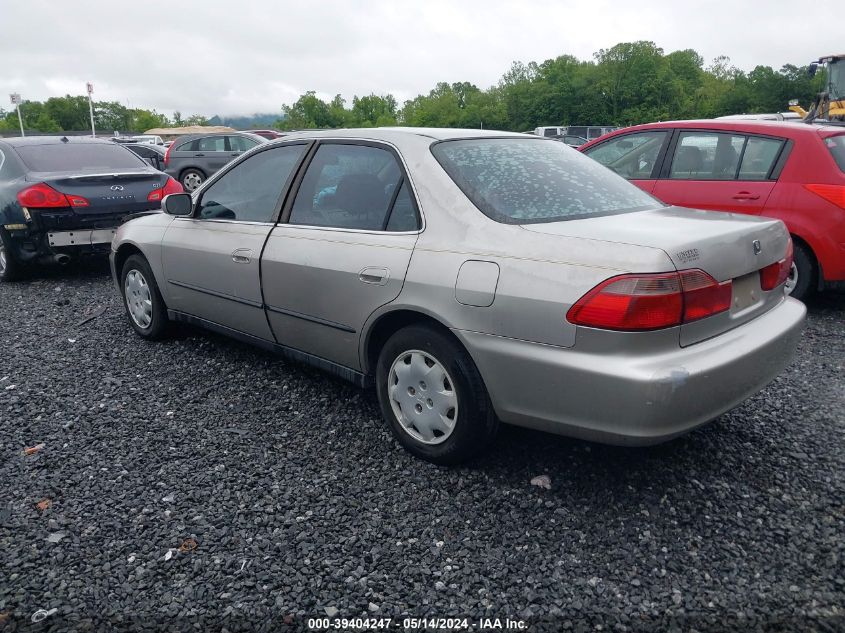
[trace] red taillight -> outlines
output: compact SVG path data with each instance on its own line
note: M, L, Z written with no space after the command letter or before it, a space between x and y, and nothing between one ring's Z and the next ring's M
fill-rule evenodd
M88 200L82 196L74 195L66 195L57 191L45 183L38 183L22 190L17 193L17 198L21 206L31 208L41 208L82 207L90 205Z
M163 164L166 168L167 167L169 163L169 156L171 151L173 147L172 143L167 149L164 156L163 160Z
M793 262L793 246L791 238L788 243L786 256L781 260L770 265L760 270L760 279L761 289L765 291L773 290L785 282L789 276Z
M732 286L731 281L719 283L704 271L692 268L678 273L636 274L622 275L606 280L591 290L574 304L567 313L567 319L573 324L604 329L627 331L642 331L666 328L714 315L729 309L731 300Z
M183 192L183 188L182 185L169 176L164 186L165 187L154 189L148 196L148 201L154 202L163 200L164 197L170 194Z
M845 186L841 185L825 184L804 184L804 187L811 192L819 196L845 210Z
M716 282L710 275L699 269L680 271L681 282L683 291L684 307L683 323L691 322L723 312L730 308L732 297L732 284L730 280L720 283Z

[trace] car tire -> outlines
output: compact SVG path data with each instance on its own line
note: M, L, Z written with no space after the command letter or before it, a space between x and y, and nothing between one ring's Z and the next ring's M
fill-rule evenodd
M157 340L165 337L169 324L166 306L162 298L153 274L147 261L143 256L137 254L129 256L123 266L120 278L120 286L124 304L130 324L137 334L146 339Z
M0 228L0 282L8 282L20 280L25 276L25 268L23 264L16 259L12 243L11 238L6 230Z
M197 189L206 179L206 175L201 171L197 169L187 169L180 175L180 181L186 193L191 193Z
M812 295L816 288L818 271L816 266L815 259L806 246L795 242L793 255L794 261L792 270L786 284L786 291L789 296L802 301L808 300Z
M388 339L380 352L376 368L377 394L382 412L398 442L412 454L427 461L442 465L454 465L467 461L481 453L494 438L499 425L482 378L467 351L452 337L426 325L412 325L399 330Z

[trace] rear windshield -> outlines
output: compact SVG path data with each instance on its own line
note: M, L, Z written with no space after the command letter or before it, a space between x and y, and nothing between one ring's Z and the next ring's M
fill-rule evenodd
M448 174L468 197L485 215L499 222L514 224L549 222L623 213L664 206L654 198L598 163L560 142L526 138L488 139L441 141L432 146L432 152Z
M845 135L835 136L826 138L825 143L841 171L845 173Z
M55 171L63 171L137 168L141 166L142 162L133 152L122 146L110 143L63 143L19 146L14 149L28 168L32 171L44 172Z

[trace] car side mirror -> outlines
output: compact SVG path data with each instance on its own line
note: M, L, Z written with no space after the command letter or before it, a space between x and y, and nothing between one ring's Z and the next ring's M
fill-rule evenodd
M190 194L184 193L174 193L166 196L162 201L162 209L168 214L174 216L187 216L191 215L193 208L192 198Z

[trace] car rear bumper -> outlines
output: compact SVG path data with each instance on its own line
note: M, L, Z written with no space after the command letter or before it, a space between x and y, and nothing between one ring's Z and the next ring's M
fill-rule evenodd
M484 379L496 413L503 422L610 444L643 445L658 443L680 435L717 417L759 391L775 378L791 360L802 332L806 311L804 304L786 297L782 303L750 322L710 339L682 348L655 351L611 349L603 353L579 351L578 345L569 349L473 332L455 331L474 359Z

